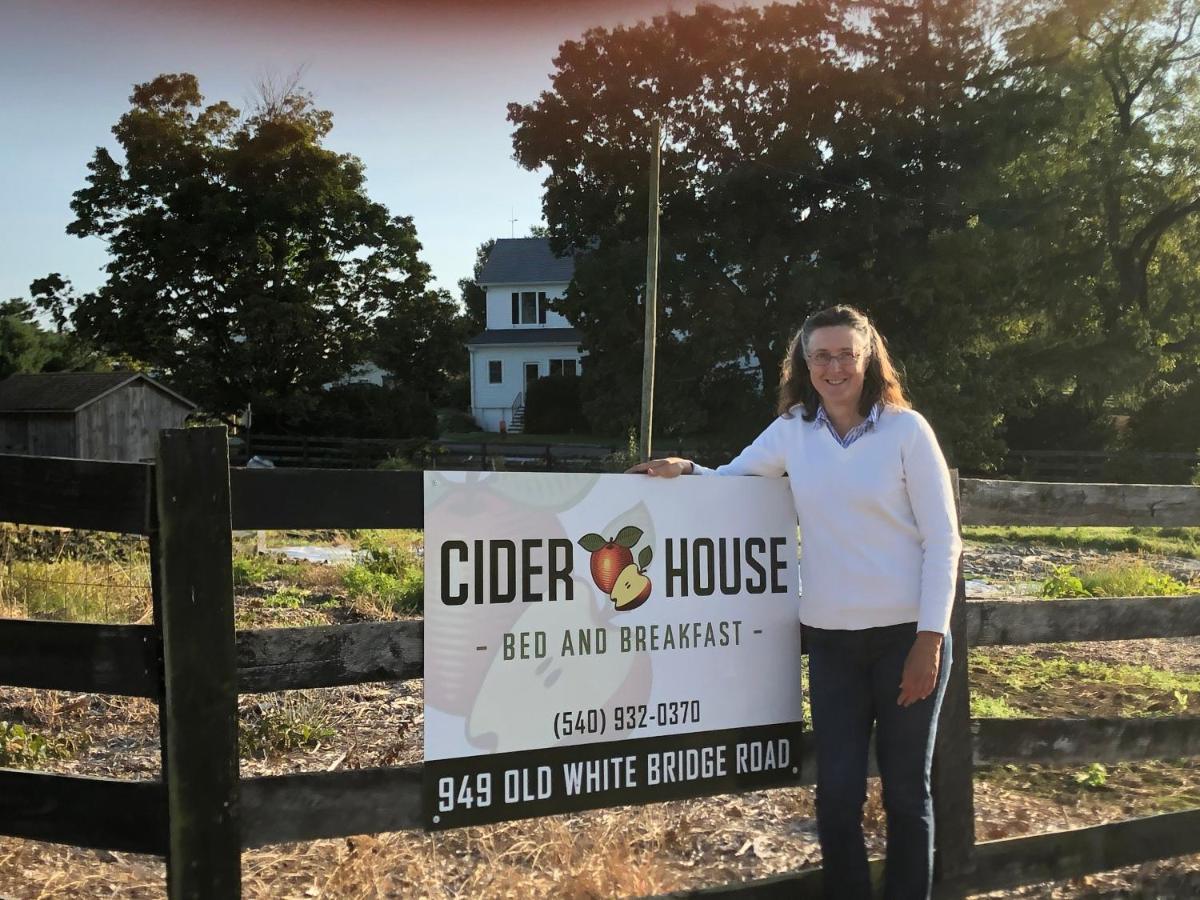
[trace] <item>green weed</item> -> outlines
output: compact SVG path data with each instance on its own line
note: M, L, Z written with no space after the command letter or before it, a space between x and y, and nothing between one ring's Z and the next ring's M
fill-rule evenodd
M252 705L244 712L239 724L239 752L244 757L267 759L295 750L316 749L337 735L327 703L322 695L301 691L292 691Z
M972 692L970 700L970 713L972 718L1019 718L1024 715L1002 698Z
M1074 573L1073 566L1054 566L1049 577L1043 582L1040 593L1042 597L1051 598L1067 598L1086 597L1091 595L1084 587L1081 578Z
M308 590L297 588L286 584L273 594L263 600L263 605L272 608L297 609L306 603L311 594Z
M1100 789L1106 786L1108 778L1107 768L1101 763L1092 763L1087 768L1073 776L1073 781L1080 786L1091 789Z
M302 565L295 561L285 560L262 554L235 556L233 560L233 578L235 586L257 586L269 581L298 577Z
M1143 562L1137 561L1129 563L1108 563L1080 567L1077 575L1074 566L1056 566L1042 585L1041 596L1051 598L1076 597L1167 596L1186 594L1188 586L1167 574L1159 572Z
M359 534L360 561L346 570L342 581L351 598L366 604L382 615L394 613L417 613L422 609L424 592L423 561L417 552L410 532L391 533L376 531L364 531Z
M82 737L48 736L32 731L20 724L0 720L0 768L31 768L51 759L68 759L78 755L87 747L87 739Z
M1186 585L1167 574L1158 572L1148 565L1140 561L1126 564L1111 563L1081 568L1080 577L1084 589L1092 596L1098 597L1111 596L1168 596L1184 594L1189 590Z

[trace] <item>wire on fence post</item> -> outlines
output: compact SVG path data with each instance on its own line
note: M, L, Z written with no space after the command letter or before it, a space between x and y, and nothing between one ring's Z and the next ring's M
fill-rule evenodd
M167 881L170 900L240 897L239 771L237 745L237 677L232 576L232 542L228 445L225 427L166 430L160 434L156 471L157 538L164 677L163 717L165 730L164 779L167 791L169 843Z

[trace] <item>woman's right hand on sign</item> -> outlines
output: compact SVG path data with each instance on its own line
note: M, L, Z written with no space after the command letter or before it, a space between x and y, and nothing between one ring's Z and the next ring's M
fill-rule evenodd
M651 476L671 478L681 475L693 474L693 465L691 460L678 457L667 457L637 464L627 470L625 474L645 474Z

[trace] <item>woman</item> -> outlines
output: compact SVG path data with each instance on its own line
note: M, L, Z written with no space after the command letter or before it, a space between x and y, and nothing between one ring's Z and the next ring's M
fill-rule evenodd
M937 719L951 659L948 629L961 546L948 470L932 430L905 397L883 340L864 314L846 305L811 315L792 341L782 369L778 418L734 460L714 471L682 458L657 459L628 470L660 478L688 474L789 476L802 539L800 616L808 637L811 706L817 755L817 815L827 897L870 897L870 884L861 821L865 801L868 746L873 726L888 826L885 897L926 898L931 890L933 834L930 770Z

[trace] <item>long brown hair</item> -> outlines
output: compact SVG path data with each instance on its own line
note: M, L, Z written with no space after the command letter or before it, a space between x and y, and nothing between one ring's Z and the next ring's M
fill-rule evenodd
M877 402L900 408L911 408L887 349L885 341L866 315L854 307L839 305L817 312L809 317L792 339L782 366L777 414L790 418L793 407L803 405L802 420L811 421L815 418L820 401L805 360L807 347L813 332L822 327L848 326L862 339L868 357L859 409L861 415L866 416Z

